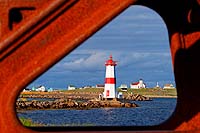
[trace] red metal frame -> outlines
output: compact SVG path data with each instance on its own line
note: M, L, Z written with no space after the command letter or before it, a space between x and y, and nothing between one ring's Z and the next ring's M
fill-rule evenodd
M200 79L200 64L198 60L200 48L200 0L178 0L174 1L166 0L95 0L36 0L32 1L22 0L1 0L0 3L1 10L0 15L0 98L0 132L26 132L30 133L36 131L23 127L16 117L15 106L15 100L22 89L41 74L79 45L103 26L128 7L132 5L143 5L156 11L162 17L166 24L169 32L169 36L172 59L178 95L178 101L176 109L170 119L158 126L144 127L131 127L130 130L143 130L151 132L158 131L168 131L172 132L179 131L200 131L200 100L199 96L200 92L198 84ZM61 128L62 131L70 129L67 128ZM122 128L118 127L119 130L127 130ZM47 128L50 130L53 128Z

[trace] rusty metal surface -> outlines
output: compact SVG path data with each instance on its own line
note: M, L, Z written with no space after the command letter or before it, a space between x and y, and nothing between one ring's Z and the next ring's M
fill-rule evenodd
M33 80L74 49L103 26L124 10L130 6L139 5L143 5L153 9L162 17L166 24L168 29L172 59L178 95L178 101L176 109L173 115L164 123L158 126L144 127L132 127L132 132L140 130L152 132L163 131L161 132L192 131L200 132L200 100L199 96L200 92L198 84L200 80L200 63L198 62L200 47L200 0L179 0L173 1L163 0L162 2L159 0L103 0L43 0L0 0L0 8L2 9L0 13L0 101L0 132L29 132L38 132L33 130L23 127L16 116L15 107L15 101L20 91ZM37 130L56 130L56 128L41 128ZM67 131L67 128L59 128L60 131ZM170 10L165 9L166 5ZM116 130L126 130L119 128Z

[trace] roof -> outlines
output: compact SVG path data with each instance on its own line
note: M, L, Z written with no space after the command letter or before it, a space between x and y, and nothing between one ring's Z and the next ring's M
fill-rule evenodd
M173 84L166 84L163 86L168 87L173 87Z
M39 86L35 87L37 88L45 88L45 86L41 85Z
M138 82L133 82L135 83L131 83L131 85L138 85L140 83Z
M126 84L122 84L121 83L120 88L127 88L127 85Z
M68 87L76 87L73 85L68 85Z
M98 84L95 86L100 87L104 87L106 85L102 84Z
M108 59L105 63L106 66L111 65L112 66L116 66L117 65L115 60L114 62L112 59L112 55L110 55L109 61Z

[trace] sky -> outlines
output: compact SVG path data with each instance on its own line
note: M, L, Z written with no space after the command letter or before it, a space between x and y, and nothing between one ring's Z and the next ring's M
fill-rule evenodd
M168 32L165 24L161 17L154 11L146 7L140 6L131 6L110 22L78 47L45 73L37 79L30 84L29 87L43 85L47 87L55 88L60 89L66 89L68 85L73 85L77 87L81 87L89 85L94 86L97 84L104 84L105 74L105 62L111 54L113 56L113 60L117 61L116 71L116 75L117 87L122 84L126 84L129 86L131 82L136 82L140 79L142 79L148 87L152 87L156 86L157 81L162 88L164 84L171 83L175 85L174 81L174 77L169 46Z

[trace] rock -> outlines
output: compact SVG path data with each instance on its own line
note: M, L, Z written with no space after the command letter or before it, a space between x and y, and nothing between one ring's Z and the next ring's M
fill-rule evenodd
M121 107L121 102L117 101L112 101L111 103L110 101L110 106L113 107Z
M133 103L132 102L131 107L139 107L137 104Z
M124 98L128 100L140 101L144 101L151 100L151 99L142 95L138 94L130 94Z
M125 107L125 103L121 103L121 107Z
M80 104L80 107L87 107L88 106L88 102L84 102Z
M60 98L62 99L57 99L54 101L35 101L37 100L29 101L17 101L16 104L16 109L56 109L73 108L81 109L96 108L113 107L118 107L116 108L124 107L128 108L133 107L138 107L138 105L134 103L125 102L121 102L117 100L101 100L103 101L96 99L90 100L86 102L77 102L71 99Z
M67 104L67 106L71 108L75 105L73 101L69 101Z
M125 103L125 107L128 108L130 108L132 106L131 103Z

